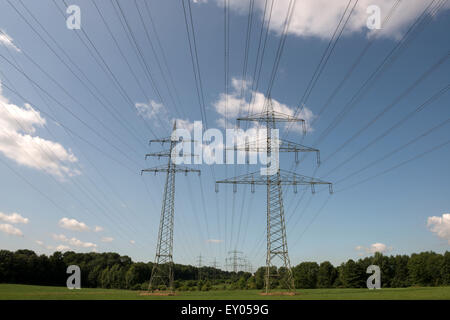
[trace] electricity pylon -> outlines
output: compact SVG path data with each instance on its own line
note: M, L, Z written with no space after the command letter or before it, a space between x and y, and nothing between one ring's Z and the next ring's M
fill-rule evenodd
M216 272L219 267L219 263L218 265L217 261L215 257L214 260L211 265L211 266L213 269L213 283L217 282L216 281Z
M227 268L228 267L230 267L233 272L237 273L242 266L243 268L244 264L242 262L243 258L240 256L242 253L241 251L233 250L234 251L229 251L228 254L231 255L230 257L226 259Z
M202 278L201 269L203 265L202 264L202 257L201 253L198 257L197 255L197 259L198 275L198 279L199 281L203 279L200 278Z
M192 169L174 164L172 152L176 144L179 140L176 139L174 133L176 129L176 121L173 127L173 131L170 137L151 140L148 143L157 142L162 144L169 143L169 150L153 153L146 154L145 158L153 156L158 157L168 157L168 162L166 166L160 166L142 170L141 175L145 172L151 172L155 173L162 172L166 172L166 180L164 189L161 213L156 252L155 261L152 271L149 286L149 290L153 290L161 285L163 285L170 290L174 290L173 283L174 278L173 269L173 237L175 193L175 173L183 172L187 175L188 172L197 172L200 176L200 170Z
M285 286L291 291L295 291L294 281L288 252L282 191L282 185L292 185L296 194L298 185L310 185L313 193L315 192L315 185L320 184L325 184L329 185L329 190L332 194L332 184L315 178L303 176L298 174L280 169L277 161L278 157L272 158L272 152L294 152L298 162L298 152L315 152L317 156L317 164L320 164L319 150L288 141L273 137L272 131L276 129L276 122L301 122L303 126L303 133L306 133L305 120L294 117L280 112L274 111L270 97L268 102L264 107L262 112L236 119L239 125L239 121L252 121L262 123L266 129L266 136L264 141L255 140L240 146L235 146L234 150L259 153L266 152L267 159L271 159L271 163L267 163L267 170L266 175L256 172L235 177L228 179L216 181L216 193L218 190L218 184L221 183L233 184L233 192L237 191L236 184L251 184L251 192L255 192L254 185L266 185L267 205L267 210L266 214L267 222L267 241L265 287L266 294L271 289L271 267L277 267L275 263L277 259L281 261L281 265L286 269ZM271 174L270 165L275 165L277 169L275 173Z

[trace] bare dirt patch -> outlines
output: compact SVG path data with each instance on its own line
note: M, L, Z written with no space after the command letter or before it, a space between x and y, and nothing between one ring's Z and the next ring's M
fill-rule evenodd
M175 292L163 291L158 291L152 292L148 291L147 291L140 292L139 296L175 296L176 294Z
M273 292L265 293L267 292L263 292L258 294L265 296L292 296L297 295L300 293L292 292Z

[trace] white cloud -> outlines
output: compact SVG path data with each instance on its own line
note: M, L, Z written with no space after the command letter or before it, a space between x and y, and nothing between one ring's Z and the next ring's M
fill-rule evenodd
M244 97L241 97L242 80L235 78L233 78L231 82L231 91L227 94L224 93L220 94L219 99L213 103L215 109L222 117L217 122L220 126L225 127L225 117L234 122L234 120L239 114L241 111L241 116L245 114L249 111L249 101L254 100L251 109L251 114L263 112L266 101L266 97L264 93L249 90L251 96L248 100ZM293 117L297 109L296 107L291 107L272 98L272 104L274 111L280 112ZM303 107L300 112L297 112L296 117L305 120L307 132L313 131L313 129L308 125L314 117L312 111L306 107ZM297 131L302 131L302 127L299 123L294 125L290 125L291 129ZM248 87L250 82L246 81L243 87ZM228 124L227 128L233 128L235 124Z
M325 39L329 39L332 35L341 18L348 3L348 0L303 0L298 2L297 0L289 29L289 33L300 37L317 37ZM384 37L396 38L404 31L429 3L429 1L417 0L400 1L400 3L389 22L374 34ZM367 27L367 20L370 15L366 11L370 5L376 5L380 8L381 18L382 22L394 4L394 0L359 0L344 30L343 35L349 35L358 32L369 34L370 30ZM280 35L284 27L284 24L289 4L291 0L277 0L273 7L270 26L270 30ZM240 14L248 14L248 2L240 0L229 0L230 8ZM255 8L260 12L261 18L264 8L265 0L255 0ZM446 3L441 11L450 8L450 3ZM223 7L223 0L215 0L219 5ZM355 2L350 3L350 10ZM270 6L270 0L267 5Z
M369 254L373 254L377 252L383 253L387 253L391 251L392 251L393 247L389 247L382 243L374 243L367 247L366 247L359 245L356 248L355 246L355 250L359 252L359 255L363 255L364 253Z
M22 237L23 235L22 231L19 229L14 227L10 224L0 224L0 231L1 231L7 234L18 236Z
M13 40L4 30L0 29L0 43L8 47L13 49L18 52L22 51L14 44Z
M146 119L153 120L153 123L157 126L164 126L162 127L170 126L170 130L175 120L176 121L178 129L187 129L188 131L192 131L194 127L194 124L188 120L175 118L169 118L167 110L164 105L153 100L148 103L143 103L139 102L135 103L135 106L139 115Z
M214 239L209 239L205 242L212 243L222 243L223 241L224 240Z
M134 245L135 244L135 240L130 240L130 243Z
M16 224L20 223L25 224L29 223L29 219L24 217L17 213L13 213L9 215L8 215L4 213L0 212L0 220L2 220L9 223Z
M135 103L135 106L139 115L147 119L153 120L154 119L166 119L167 117L167 111L164 106L164 105L153 100L152 100L148 103Z
M44 246L44 245L43 241L37 240L35 241L38 245L43 246Z
M95 232L101 232L105 229L103 227L99 226L95 226L94 231Z
M71 238L66 237L65 235L61 234L58 235L54 234L53 237L55 240L65 242L73 246L84 248L96 248L97 246L96 244L89 242L84 242L78 239L73 237Z
M66 251L72 249L69 246L63 245L62 244L57 246L54 249L57 251Z
M443 217L435 216L428 217L427 221L427 225L430 231L436 234L438 237L448 241L449 246L450 244L450 213L445 213L441 216Z
M111 237L102 237L101 241L106 243L110 243L111 242L115 239Z
M190 132L192 132L194 128L194 123L188 120L182 119L174 119L171 121L176 121L176 125L178 129L185 129L189 131Z
M71 219L64 217L59 222L59 226L62 228L75 231L89 231L89 227L83 222L80 222L75 219Z
M64 148L61 144L33 135L36 131L36 127L42 127L46 124L46 120L29 104L25 103L23 108L11 103L3 96L0 82L0 151L3 155L21 165L41 170L58 177L62 179L67 176L71 177L82 173L78 170L73 168L69 165L78 161L71 151Z

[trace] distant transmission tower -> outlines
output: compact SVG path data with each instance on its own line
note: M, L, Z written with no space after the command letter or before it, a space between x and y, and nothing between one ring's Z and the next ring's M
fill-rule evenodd
M201 269L202 267L202 256L201 253L198 257L197 255L197 259L198 275L198 280L200 281L202 277Z
M261 175L260 171L228 179L216 181L216 191L218 191L218 183L222 183L233 184L233 191L236 192L236 184L250 184L252 193L255 185L265 185L267 196L267 246L266 261L265 290L267 294L271 287L271 279L274 275L271 272L271 267L276 266L275 263L277 259L281 261L281 265L287 270L287 276L285 279L287 288L291 291L295 291L294 281L288 252L282 191L282 185L292 185L296 194L298 185L310 185L313 193L315 192L315 184L328 184L330 193L332 193L332 184L315 178L303 176L295 173L279 169L278 162L276 164L278 168L275 174L269 175ZM262 112L237 119L239 125L239 121L253 121L263 123L266 128L266 136L263 142L257 140L245 143L243 146L235 146L234 150L250 152L266 152L267 159L272 159L272 143L276 143L279 152L294 152L296 161L298 161L298 152L315 152L317 156L317 163L320 164L319 150L288 141L279 139L272 141L272 130L276 129L276 122L301 122L303 126L303 132L306 133L305 120L296 118L280 112L274 111L270 97L268 102L265 106ZM267 167L268 173L271 164L267 163Z
M168 150L155 153L146 154L146 157L167 157L168 161L167 165L142 170L141 173L146 172L151 172L155 173L162 172L166 172L166 180L164 189L157 245L155 261L152 271L149 286L149 290L153 290L162 285L171 290L174 290L173 283L174 278L173 269L173 239L175 192L175 173L183 172L187 175L188 172L198 172L200 175L200 170L192 169L177 165L172 160L172 152L176 144L179 140L175 138L174 133L176 129L176 121L173 127L173 131L171 136L165 138L150 140L149 144L156 142L163 144L168 143L170 147Z
M219 263L218 265L217 261L215 257L213 262L212 262L211 266L213 269L213 280L215 284L216 278L216 274L218 267L219 269Z
M244 265L243 263L243 259L240 255L243 253L241 251L233 250L234 251L230 251L227 253L231 256L230 257L226 259L227 263L227 265L232 271L233 272L237 273Z

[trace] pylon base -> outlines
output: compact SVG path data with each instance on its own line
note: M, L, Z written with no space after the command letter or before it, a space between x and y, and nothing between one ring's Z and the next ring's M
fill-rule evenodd
M264 296L293 296L298 294L300 293L292 292L271 292L265 293L267 292L262 292L258 294Z
M145 292L140 292L139 296L174 296L177 294L173 291L143 291Z

